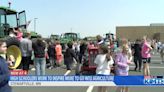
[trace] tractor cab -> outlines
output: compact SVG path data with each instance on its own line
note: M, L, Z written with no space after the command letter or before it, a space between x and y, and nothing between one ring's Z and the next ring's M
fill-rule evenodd
M59 40L59 35L51 34L50 37L51 40Z
M67 33L65 33L61 35L60 40L60 42L62 46L63 52L64 52L66 48L66 44L69 42L76 41L78 41L80 38L79 34L71 32Z
M2 7L1 5L0 10L0 38L3 38L8 36L9 35L9 31L13 29L14 28L20 27L24 29L26 28L26 16L25 11L17 12L16 11L11 9L7 7Z
M79 38L77 33L73 33L72 32L68 33L65 33L61 35L61 41L63 41L63 43L67 43L71 41L77 41Z

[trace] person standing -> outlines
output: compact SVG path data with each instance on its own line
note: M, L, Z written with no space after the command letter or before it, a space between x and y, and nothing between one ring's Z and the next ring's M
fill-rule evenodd
M0 92L12 92L11 87L8 85L10 74L6 60L2 57L0 55ZM1 54L5 54L7 49L6 42L4 40L0 40L0 52Z
M104 41L104 39L99 35L96 36L97 41L97 45L105 44Z
M55 61L56 57L55 56L56 53L55 48L55 44L54 43L50 41L48 44L48 52L47 50L48 54L50 63L50 65L49 69L53 69L54 68L56 63L55 64L56 59Z
M38 75L45 75L46 62L45 55L45 51L46 45L43 41L41 37L39 37L38 39L37 37L36 43L35 41L32 45L34 52L35 59L34 60L35 70L36 68L35 74Z
M96 75L110 75L111 68L110 67L114 62L111 55L110 55L108 51L108 47L104 45L100 45L98 51L99 53L96 57L94 61L94 62L97 66L96 71ZM106 92L107 91L107 87L98 87L98 92Z
M143 65L143 72L144 76L150 76L150 73L149 64L151 60L151 53L150 53L152 49L150 40L147 40L147 38L145 35L143 38L143 43L141 52L142 58L144 64Z
M67 44L68 48L66 50L65 54L64 52L64 63L66 66L67 70L71 70L72 69L72 65L74 62L74 58L77 62L78 60L74 51L72 48L73 44L74 43L70 42Z
M125 45L125 43L122 47L122 52L118 53L116 56L115 62L115 66L116 70L115 69L116 72L114 73L118 76L128 76L129 68L129 64L133 64L132 63L129 59L128 55L129 49L128 45ZM127 87L118 87L116 91L117 92L128 92L129 88Z
M32 41L30 39L30 33L26 33L24 37L20 42L20 47L22 54L22 59L21 63L22 61L23 70L26 70L28 72L31 59L32 51Z
M161 60L161 64L163 64L164 62L164 42L161 46L160 51Z
M82 40L80 46L79 59L79 63L81 64L83 60L82 61L83 57L85 57L85 55L87 48L87 44L83 41Z
M55 48L56 54L56 62L57 66L60 66L62 62L63 58L62 50L62 46L60 45L60 41L57 41L56 44Z
M135 69L134 69L136 72L139 64L139 68L138 71L141 72L142 62L141 49L141 44L139 39L137 39L133 47L132 47L134 54L133 53L134 57Z

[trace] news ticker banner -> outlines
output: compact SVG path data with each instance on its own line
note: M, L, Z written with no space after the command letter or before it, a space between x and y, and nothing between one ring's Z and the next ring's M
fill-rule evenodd
M10 78L9 85L12 86L92 86L90 85L95 86L164 86L164 80L163 76L66 76L55 75L51 76L10 76Z

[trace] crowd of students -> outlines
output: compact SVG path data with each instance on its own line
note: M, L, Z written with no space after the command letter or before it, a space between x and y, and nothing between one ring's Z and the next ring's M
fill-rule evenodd
M97 66L96 71L96 75L111 75L111 69L114 69L114 75L125 76L127 76L129 71L129 65L134 63L132 62L134 61L135 66L134 70L137 71L141 72L142 66L143 63L143 75L148 76L150 75L149 63L151 62L151 52L157 51L156 52L161 54L162 62L160 63L164 62L163 56L164 54L164 45L162 44L156 46L157 42L155 43L154 43L145 36L144 36L142 40L137 39L135 43L130 45L128 39L123 39L119 42L110 38L108 39L110 43L106 44L105 42L102 38L101 36L97 36L97 42L95 43L87 41L82 40L81 42L71 42L67 43L67 47L64 54L63 52L62 54L62 47L60 43L61 42L57 40L53 42L54 41L46 41L40 36L34 40L30 40L30 33L26 33L23 37L23 33L19 30L21 29L16 29L17 31L13 30L18 34L16 35L10 34L11 37L16 37L20 42L20 47L22 54L22 60L19 68L23 69L24 70L29 71L30 67L31 58L34 54L34 58L35 74L38 75L45 75L46 73L46 66L47 60L48 60L50 64L49 69L53 69L56 67L60 67L63 61L66 66L66 70L71 70L75 60L80 63L81 63L87 58L85 55L87 49L91 47L95 47L95 45L98 49L98 54L94 60L94 62ZM1 56L0 59L0 74L2 74L3 75L0 81L0 86L3 85L1 86L10 87L6 84L8 81L9 71L5 62L7 62ZM1 53L5 53L7 48L5 42L2 40L0 40L0 51ZM119 92L128 92L128 87L118 87L116 91ZM98 92L106 92L107 88L105 87L98 87ZM15 61L13 57L12 56L7 59L7 60L10 64L8 65L12 65L11 61ZM2 91L5 92L11 92L9 91ZM4 90L1 87L0 90ZM156 50L152 50L155 49L156 47Z
M163 61L163 54L164 54L163 50L163 46L162 44L157 46L157 48L156 49L154 44L157 44L157 42L155 43L145 36L143 36L143 37L141 40L137 39L135 43L136 44L132 44L126 39L122 39L120 42L119 46L118 46L115 48L111 47L113 46L111 45L115 43L110 43L108 48L108 52L104 53L106 52L101 53L106 49L101 47L104 46L103 42L98 40L98 44L102 44L99 47L99 53L96 58L95 61L95 62L97 65L96 74L106 75L110 75L111 72L110 72L109 64L110 64L112 64L114 60L114 64L113 66L115 70L114 71L114 75L123 76L128 76L129 69L129 65L134 63L132 62L134 61L135 66L134 71L138 71L141 72L142 66L143 63L143 75L146 76L150 76L150 69L149 65L151 61L151 54L155 54L153 53L155 52L159 54L160 52L162 60L161 65ZM116 92L128 92L128 87L118 87L116 90ZM114 59L111 61L109 61L104 58L103 55L109 55L113 57L110 59ZM98 92L106 92L106 87L99 87ZM108 74L105 72L103 71L107 71L108 69ZM108 54L106 53L110 53L113 52L112 54ZM108 64L104 64L105 63L110 63ZM107 65L109 66L107 67L106 65ZM100 56L101 54L101 58ZM100 67L101 65L101 69ZM100 59L97 59L98 58Z

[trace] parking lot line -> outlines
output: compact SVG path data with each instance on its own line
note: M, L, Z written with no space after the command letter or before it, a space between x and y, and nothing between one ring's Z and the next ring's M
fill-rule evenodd
M92 91L94 87L94 85L93 87L92 85L88 87L86 92L92 92Z
M67 70L65 74L64 73L65 76L69 74L70 72L71 74L71 70Z
M164 67L158 66L149 66L151 70L153 68L159 69L164 68ZM130 66L132 68L136 66Z

